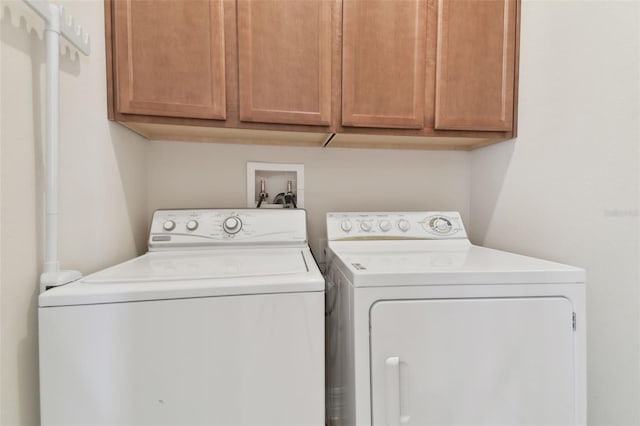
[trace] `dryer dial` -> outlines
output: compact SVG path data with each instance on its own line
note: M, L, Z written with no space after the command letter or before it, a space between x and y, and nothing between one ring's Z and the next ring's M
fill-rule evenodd
M452 228L452 224L450 220L444 217L435 217L430 220L429 225L431 229L435 232L439 234L447 234L451 232Z

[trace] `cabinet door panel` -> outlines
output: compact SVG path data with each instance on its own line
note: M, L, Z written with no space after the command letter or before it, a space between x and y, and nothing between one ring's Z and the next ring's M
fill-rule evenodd
M376 303L371 310L370 324L371 328L372 422L373 426L395 424L428 426L447 425L575 425L575 374L574 333L572 325L572 303L563 297L533 297L528 298L497 298L384 301Z
M436 84L436 98L435 125L436 129L502 131L512 130L514 87L516 12L516 0L440 0L439 5Z
M119 112L125 113L179 117L226 119L224 31L222 1L215 0L160 1L138 0L114 1L114 23L117 96Z
M422 128L424 124L425 92L426 19L427 15L426 1L420 0L345 0L343 4L343 72L342 95L343 107L342 118L344 126L386 127L393 128Z
M241 121L295 124L329 125L331 113L331 94L332 0L239 0L238 5L238 39L240 114Z

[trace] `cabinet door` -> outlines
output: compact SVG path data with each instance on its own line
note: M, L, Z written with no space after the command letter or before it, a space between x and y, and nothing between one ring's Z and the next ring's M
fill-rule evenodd
M222 0L161 1L139 0L114 0L114 25L117 97L117 109L122 113L177 117L226 119L224 30Z
M440 0L438 22L435 123L436 129L496 131L507 131L512 129L513 113L516 26L516 0Z
M329 125L331 113L331 59L332 37L332 6L334 2L329 0L238 0L238 11L239 104L241 121L295 124Z
M572 324L572 303L563 297L527 298L503 298L385 301L376 303L371 311L371 324L372 425L378 425L549 425L575 425L574 334Z
M427 5L425 0L344 0L343 5L343 40L342 125L354 126L420 129L424 127Z

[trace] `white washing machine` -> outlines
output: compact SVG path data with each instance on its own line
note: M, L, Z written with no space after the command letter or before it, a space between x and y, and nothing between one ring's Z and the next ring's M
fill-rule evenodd
M472 245L468 240L460 215L454 212L406 212L402 213L331 213L327 215L328 248L327 289L327 416L329 425L439 425L537 425L586 425L585 272L581 269Z
M41 421L46 425L154 425L270 425L277 426L324 425L324 281L308 248L304 210L166 210L154 212L147 254L42 294L39 299Z

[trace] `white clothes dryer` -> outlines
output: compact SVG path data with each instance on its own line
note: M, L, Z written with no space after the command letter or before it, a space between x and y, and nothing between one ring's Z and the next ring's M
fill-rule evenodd
M421 425L510 425L586 425L586 392L585 273L582 269L472 245L468 239L460 215L455 212L327 213L328 250L326 319L327 337L327 417L329 425Z
M270 425L277 426L324 425L324 282L307 244L306 215L303 210L161 210L154 213L149 236L149 253L40 295L39 302L41 425L154 425Z

